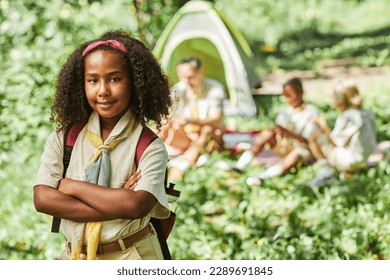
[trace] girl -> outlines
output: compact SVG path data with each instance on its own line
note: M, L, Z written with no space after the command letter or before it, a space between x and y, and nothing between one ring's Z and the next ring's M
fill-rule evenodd
M86 259L85 245L91 245L99 249L87 248L87 259L163 259L162 252L154 229L150 222L150 217L165 218L169 215L168 204L163 184L168 156L163 142L158 138L148 146L144 152L139 164L139 172L134 165L135 149L143 127L150 121L154 122L158 130L163 120L167 117L172 103L168 82L159 65L149 50L140 42L123 31L108 32L98 39L81 44L69 57L59 73L52 112L51 121L58 124L57 129L48 138L42 157L34 188L34 205L38 211L62 218L62 230L66 239L66 249L59 259ZM84 120L86 124L77 137L66 174L63 178L64 133L74 124Z
M363 101L355 84L351 81L339 81L334 88L332 96L332 106L341 113L337 118L333 130L331 131L324 118L317 118L315 120L323 132L320 136L316 135L310 139L310 147L319 164L320 168L317 175L313 180L309 182L309 186L319 186L325 184L328 179L332 177L335 169L345 175L347 175L356 170L365 166L369 156L373 151L376 145L376 140L375 119L371 113L361 108Z
M308 139L315 130L316 126L312 120L316 116L320 113L317 107L304 101L304 92L301 79L297 78L292 78L285 82L283 86L283 95L289 106L278 115L276 119L276 124L273 128L262 131L256 139L250 150L244 152L239 159L233 169L240 172L251 163L254 157L264 149L270 147L273 152L281 157L282 161L278 164L272 166L259 174L250 177L246 179L247 184L253 186L261 184L261 180L274 177L281 175L302 164L308 164L314 159L310 152L308 144Z

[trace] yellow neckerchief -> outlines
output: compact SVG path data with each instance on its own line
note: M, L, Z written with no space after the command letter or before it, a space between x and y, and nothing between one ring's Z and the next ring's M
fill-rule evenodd
M191 115L192 119L197 120L201 119L200 118L199 113L199 107L198 100L204 98L206 89L204 84L202 81L202 85L199 92L191 91ZM198 125L188 124L185 128L185 132L188 133L199 132L200 127Z
M191 114L192 118L198 120L199 118L199 112L198 103L199 95L193 92L192 95L191 110Z
M103 151L108 152L112 150L124 139L123 135L128 135L133 128L135 124L135 117L130 112L130 119L127 128L125 129L125 133L116 135L112 138L110 137L104 141L100 136L95 134L87 128L87 135L90 142L97 150L96 152L89 162L87 163L86 168L90 166L102 155ZM100 221L95 221L93 222L87 222L84 229L85 233L87 249L87 260L95 260L97 251L100 234L102 227L103 223ZM71 250L71 256L74 261L80 259L80 255L82 248L82 242L73 245L75 245ZM107 144L103 143L107 141L109 142ZM115 129L119 122L114 128ZM118 136L122 135L122 137Z
M92 133L91 131L87 129L87 135L90 142L97 150L95 154L87 164L86 166L88 166L95 162L98 157L102 154L103 150L109 151L113 150L122 139L114 140L113 140L109 143L106 145L104 145L104 141L101 137L97 135ZM136 120L132 117L130 120L130 122L129 126L127 130L131 130L133 128L135 121Z
M302 102L301 104L294 108L294 112L300 112L304 110L306 105L306 103Z

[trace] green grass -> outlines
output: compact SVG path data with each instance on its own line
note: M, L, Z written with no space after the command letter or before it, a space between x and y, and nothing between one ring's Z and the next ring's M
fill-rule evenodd
M390 163L384 161L365 172L354 174L352 178L344 181L335 181L332 185L316 189L308 188L305 183L314 175L313 167L307 167L294 174L288 174L282 177L267 180L260 187L252 188L245 184L245 177L259 171L262 167L252 166L241 176L230 171L224 171L215 167L218 161L233 162L234 158L227 154L214 154L206 165L186 173L185 180L177 185L182 192L178 208L178 219L173 233L169 240L175 258L180 259L390 259L389 243L390 239L389 213L390 207L390 182L388 178L390 173Z

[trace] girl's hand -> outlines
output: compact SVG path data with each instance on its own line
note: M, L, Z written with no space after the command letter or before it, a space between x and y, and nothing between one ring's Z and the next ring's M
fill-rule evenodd
M58 187L58 191L59 191L65 194L70 194L70 190L71 184L73 181L72 179L68 178L64 178L60 180Z
M132 174L131 176L123 186L124 189L127 189L134 190L134 189L137 185L137 184L141 177L141 170L139 170Z

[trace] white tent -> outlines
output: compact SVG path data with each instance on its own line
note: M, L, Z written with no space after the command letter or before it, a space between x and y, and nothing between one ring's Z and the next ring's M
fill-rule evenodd
M260 81L254 70L253 63L253 55L248 44L244 38L239 32L227 19L221 12L216 9L212 3L203 1L190 1L177 12L166 27L156 44L153 51L173 83L177 81L176 69L176 65L182 58L190 56L197 56L202 60L206 76L217 80L224 84L230 101L225 108L225 112L228 116L233 114L251 116L255 116L257 112L257 108L252 95L252 88L260 86Z

